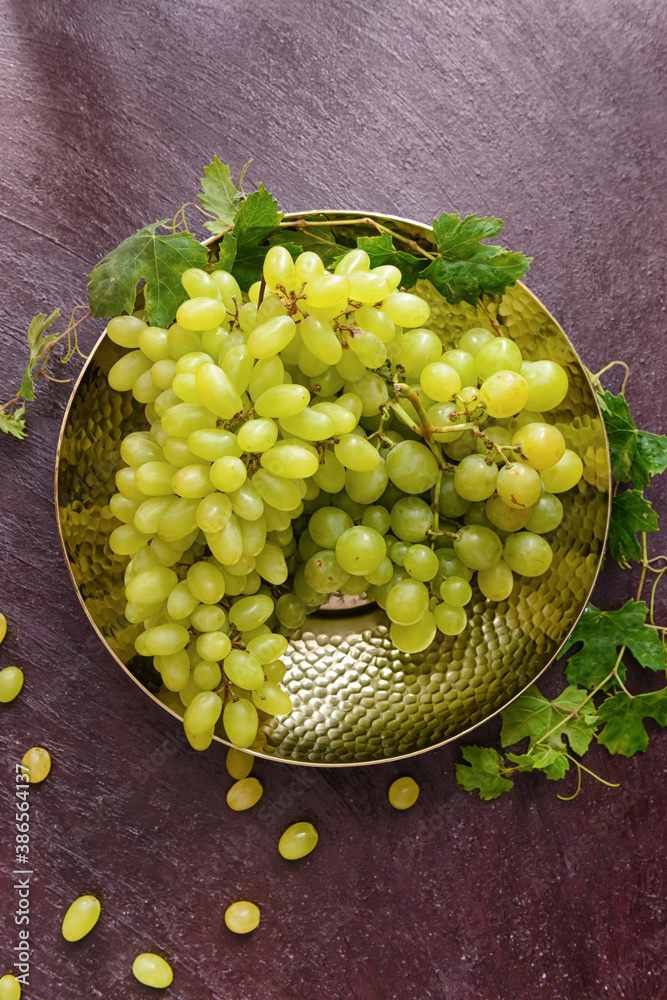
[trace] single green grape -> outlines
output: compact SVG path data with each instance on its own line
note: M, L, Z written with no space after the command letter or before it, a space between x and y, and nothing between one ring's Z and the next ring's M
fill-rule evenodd
M152 953L142 953L135 958L132 967L132 971L136 979L142 984L156 988L165 988L173 982L173 973L169 964L159 955Z
M9 703L19 694L22 688L24 680L24 676L20 668L12 665L0 670L0 703Z
M435 457L429 448L420 442L405 440L396 445L389 453L386 459L387 471L391 480L399 489L408 494L421 494L432 488L438 480L439 472L439 467Z
M440 595L443 601L452 606L457 607L463 607L469 603L472 597L472 589L468 581L464 577L451 576L444 580L440 587Z
M412 807L417 801L420 791L419 784L411 777L405 776L397 779L390 785L388 793L388 798L391 805L398 810L404 810Z
M271 680L267 680L262 686L252 692L252 699L257 709L273 716L280 716L288 714L292 708L292 703L288 694L275 682ZM279 671L269 670L270 676L275 676Z
M259 781L255 778L246 776L236 781L230 788L227 793L226 800L228 807L234 811L244 811L253 807L260 799L263 793L263 787Z
M544 493L530 509L529 518L525 525L527 530L535 533L542 534L553 530L563 521L564 511L562 503L556 495L549 493Z
M62 922L62 934L65 940L72 942L80 940L90 932L99 919L101 908L100 902L94 895L84 895L76 899L69 907Z
M541 473L541 478L547 492L554 494L565 492L577 485L583 474L583 463L580 457L570 449L566 449L560 461L550 467L543 469Z
M433 641L437 631L435 619L431 612L427 611L420 620L413 625L406 626L392 622L390 629L390 636L395 646L404 653L416 653L428 647Z
M231 777L238 781L248 777L253 768L254 760L253 756L235 748L230 748L227 753L225 762L227 770Z
M339 537L335 549L336 558L343 570L352 575L364 575L377 569L386 555L386 548L383 536L372 528L360 525L346 529Z
M437 553L424 544L416 544L408 547L403 557L403 564L410 576L417 580L425 582L433 579L438 572L439 566ZM396 543L392 548L392 554L396 544L397 545L406 543Z
M41 747L31 747L24 755L22 759L21 766L23 774L27 771L28 775L28 779L30 783L38 783L44 780L49 774L51 767L51 758L49 752L45 749Z
M239 700L228 703L225 707L223 713L223 724L229 740L237 747L241 749L246 749L252 745L257 734L259 722L256 707L246 698L239 698Z
M233 903L226 909L224 918L225 923L229 930L237 934L244 934L255 930L259 923L260 919L260 911L256 904L248 901L238 901Z
M12 974L5 974L0 979L0 1000L20 1000L21 994L21 986L18 980Z
M287 860L294 860L302 858L312 852L318 843L318 834L316 829L310 822L297 822L286 829L279 839L278 848L280 855Z
M464 631L467 624L467 616L463 607L453 605L443 601L435 606L433 613L437 627L444 635L453 636L457 635Z
M540 576L548 570L553 560L553 552L550 545L541 535L527 531L523 531L508 537L505 543L503 556L504 560L513 571L522 575L532 577Z

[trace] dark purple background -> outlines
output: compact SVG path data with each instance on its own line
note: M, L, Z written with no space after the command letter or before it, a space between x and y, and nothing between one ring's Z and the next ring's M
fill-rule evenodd
M511 794L487 804L461 791L453 777L460 747L453 745L404 762L357 769L303 769L266 761L255 767L266 794L251 814L229 812L223 746L199 755L185 746L175 722L139 692L99 644L78 603L60 550L51 495L55 450L69 387L42 382L30 411L28 441L0 440L0 605L11 626L0 659L24 667L27 683L16 703L1 707L0 896L0 974L9 969L17 934L13 885L13 765L33 743L49 747L55 763L47 781L31 789L31 977L25 996L46 1000L156 996L132 978L131 961L142 950L158 950L171 962L176 977L167 995L187 1000L574 1000L666 998L664 868L667 737L652 726L649 752L629 761L595 748L585 762L621 788L608 788L587 778L576 801L559 802L576 784L523 776ZM284 209L349 208L384 211L428 222L443 209L505 218L504 243L535 257L527 283L561 322L590 369L622 356L634 366L628 396L639 420L653 431L666 431L664 377L665 38L667 6L650 0L201 0L0 0L0 222L2 398L13 396L25 361L25 330L33 314L85 301L86 274L97 260L131 232L195 197L203 167L216 152L236 169L254 156L249 181L266 183ZM90 938L71 946L60 938L60 919L72 899L86 891L100 895L104 914ZM276 852L277 838L289 822L311 819L321 832L318 850L302 863L285 863ZM249 938L235 937L223 926L224 909L236 898L254 899L262 909L261 927ZM596 603L612 608L634 593L636 574L609 570L596 588ZM398 774L412 774L422 786L418 804L405 814L389 808L386 789ZM554 694L563 681L557 666L541 686ZM90 348L103 326L85 325L83 347ZM476 739L494 739L498 726L491 722ZM665 487L655 486L655 503L665 511Z

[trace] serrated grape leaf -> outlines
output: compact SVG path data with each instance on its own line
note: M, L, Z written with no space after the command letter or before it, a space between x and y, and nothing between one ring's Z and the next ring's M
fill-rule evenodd
M138 282L145 280L145 302L149 324L166 327L173 321L178 307L188 297L179 279L186 269L192 267L204 268L209 251L190 233L158 233L158 229L165 226L170 220L162 220L145 227L124 241L92 269L88 286L89 301L92 315L96 317L108 317L133 312Z
M610 447L612 475L617 482L625 482L632 481L635 486L641 488L649 485L652 476L663 472L667 467L667 436L655 434L638 429L632 417L627 402L622 394L615 396L608 391L598 392L598 400L603 413Z
M514 783L500 774L506 768L503 758L493 748L476 746L461 747L462 754L468 764L456 764L455 772L458 783L467 791L478 791L481 799L488 801L513 788Z
M504 248L480 242L498 235L503 226L502 220L471 215L462 220L459 214L444 214L438 219L434 220L433 229L439 256L428 265L420 276L430 279L438 291L453 305L463 300L475 305L481 293L500 294L526 274L531 260L521 253L508 251Z
M26 437L24 413L26 405L22 404L10 413L0 412L0 431L11 435L22 441Z
M41 354L48 345L58 339L59 334L51 334L45 335L45 330L55 322L61 313L56 308L48 317L44 314L37 314L30 323L27 335L29 350L29 361L23 373L19 390L19 396L23 396L29 402L34 401L34 382L32 374Z
M257 244L276 229L283 217L283 213L279 212L276 200L260 182L258 190L252 193L242 202L238 211L234 217L234 232L238 246L250 244Z
M604 701L599 709L599 721L605 724L597 739L613 754L618 754L629 757L638 752L647 750L649 738L643 723L644 718L651 717L661 726L667 726L667 687L657 691L631 697L622 691Z
M610 674L615 665L620 647L626 646L641 666L654 671L663 670L667 667L666 653L657 631L645 625L648 612L647 603L629 600L619 609L611 611L601 611L589 602L585 608L580 620L565 646L563 652L567 652L580 642L583 648L570 656L565 673L570 684L578 684L589 689L596 687Z
M658 516L651 504L643 495L641 490L626 490L613 497L608 537L608 547L610 555L623 568L627 568L632 560L640 561L642 557L642 548L637 533L650 533L658 530Z
M357 240L357 247L369 254L371 269L388 263L398 267L402 274L402 285L406 288L412 288L428 263L426 258L420 259L411 254L404 251L399 251L394 248L392 238L389 233L383 233L376 237L359 236ZM342 254L333 261L334 266L349 251L345 250Z
M237 243L236 239L232 233L227 233L223 238L218 245L218 260L213 265L212 270L224 270L232 273L234 262L236 257Z
M31 358L37 358L48 344L52 342L58 338L59 334L50 334L45 336L45 331L59 318L60 314L59 309L55 309L47 316L41 313L36 315L30 323L27 335Z
M572 686L567 688L553 701L547 700L533 684L528 690L508 706L502 713L501 741L503 746L513 745L527 737L531 748L539 743L558 752L563 753L563 735L567 738L572 749L578 754L582 754L587 750L593 735L593 728L596 718L592 703L582 704L588 696L586 691Z
M230 270L242 289L246 290L256 281L261 280L263 263L267 250L266 245L260 245L277 227L283 216L278 210L277 202L261 183L258 190L250 194L241 204L234 217L233 232L224 236L220 246L220 258L214 269Z
M232 179L230 168L215 155L212 162L204 168L205 177L201 181L203 193L197 196L205 210L216 216L216 220L210 220L204 223L207 229L217 235L233 223L236 214L245 196L242 186L242 180L252 160L247 162L240 172L236 184Z

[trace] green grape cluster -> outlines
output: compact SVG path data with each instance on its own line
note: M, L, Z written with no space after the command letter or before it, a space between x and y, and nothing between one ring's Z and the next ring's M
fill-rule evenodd
M149 326L141 312L109 321L108 337L128 350L108 373L111 388L132 393L145 407L146 428L125 436L111 509L121 523L109 536L112 551L130 557L125 573L126 618L144 627L136 641L137 653L152 657L166 689L181 697L187 739L198 750L209 745L220 716L228 739L241 749L253 745L262 715L286 715L292 704L281 683L288 635L334 594L366 595L387 612L394 644L408 654L427 648L439 631L452 637L465 629L474 573L482 594L494 601L508 598L516 573L534 577L548 570L553 555L544 534L557 527L564 513L558 494L577 484L583 463L543 415L564 400L569 384L564 368L548 359L526 363L514 342L480 327L466 331L453 351L427 325L431 307L421 296L400 290L401 272L391 264L373 268L364 249L350 250L330 272L316 253L304 252L294 260L286 248L274 245L266 254L262 277L244 297L234 277L222 269L186 269L181 279L188 296L168 329Z

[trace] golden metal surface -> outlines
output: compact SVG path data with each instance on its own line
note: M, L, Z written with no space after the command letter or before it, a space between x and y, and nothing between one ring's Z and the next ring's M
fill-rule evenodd
M364 764L399 758L428 750L461 736L506 706L539 676L558 653L584 609L602 562L610 509L609 453L601 415L592 389L574 349L558 324L524 285L519 284L487 304L490 314L519 346L525 359L552 358L567 370L571 386L565 402L548 416L584 461L584 477L577 487L561 497L566 512L561 526L549 536L555 555L549 573L535 579L517 577L513 593L502 603L489 602L475 588L466 631L454 638L442 638L420 655L401 654L390 644L386 616L374 606L348 614L312 614L284 657L290 666L285 681L295 706L289 716L264 721L251 752L292 763L321 765ZM129 395L110 390L105 375L123 351L103 336L91 355L74 390L62 427L56 466L56 498L61 539L74 584L87 615L110 652L143 691L180 718L184 710L178 696L159 688L159 674L136 666L133 643L139 629L124 619L123 571L128 558L111 554L106 539L117 523L109 508L116 470L122 465L119 452L121 438L141 422L144 408ZM428 326L442 333L446 347L454 346L459 334L473 325L491 328L483 312L467 304L449 305L427 281L419 280L416 291L429 300L433 312ZM371 218L430 247L434 246L429 226L375 214ZM372 226L362 224L337 233L377 235ZM356 213L326 212L327 217L352 218ZM226 742L221 728L215 737Z

